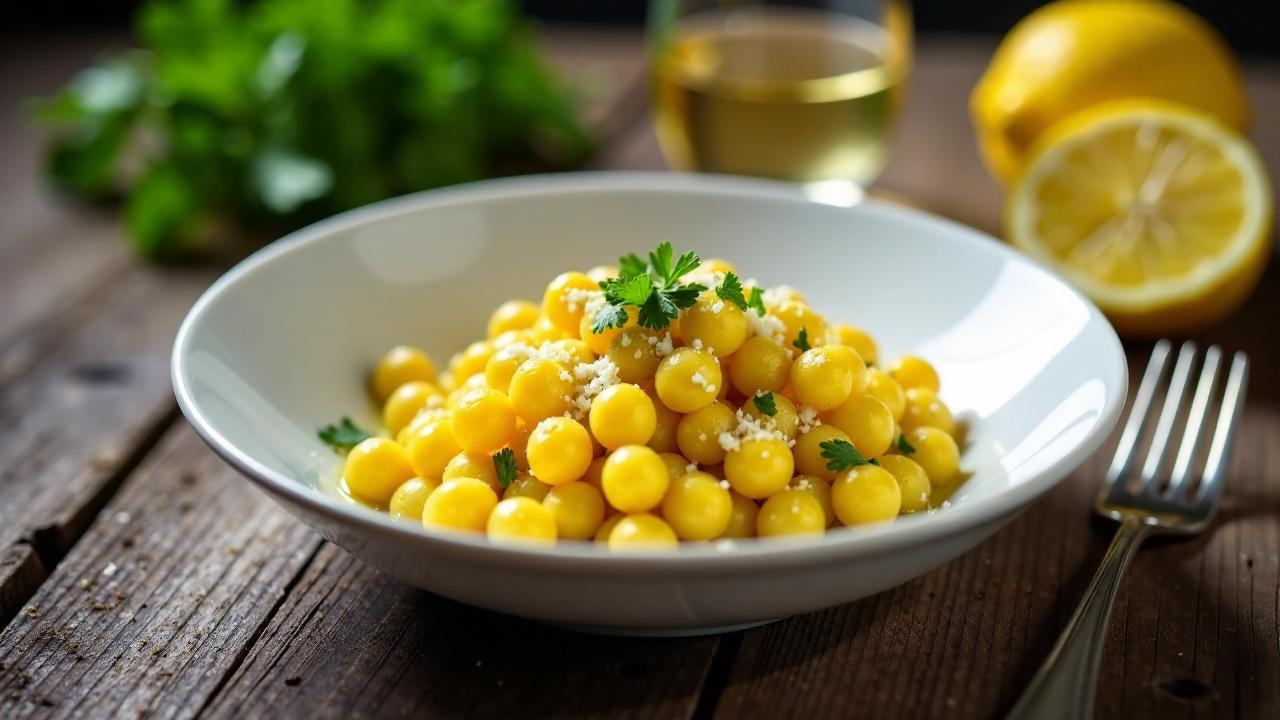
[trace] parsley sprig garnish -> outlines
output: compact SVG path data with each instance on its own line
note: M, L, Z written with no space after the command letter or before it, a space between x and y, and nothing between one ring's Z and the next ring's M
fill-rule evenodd
M909 455L915 452L916 448L905 438L905 434L900 433L896 441L897 448L905 455Z
M723 300L731 302L743 311L754 309L759 316L764 317L766 310L763 301L763 291L758 287L753 287L748 297L745 293L740 278L731 272L727 272L720 285L715 290L717 296Z
M363 440L373 437L371 433L359 427L348 417L343 416L338 424L326 425L318 431L319 438L327 444L340 451L348 451Z
M821 450L821 456L828 460L826 466L828 470L839 472L859 465L870 464L879 464L872 460L867 460L852 444L844 440L836 439L822 442L819 446Z
M632 253L619 259L619 276L599 283L604 293L605 305L597 311L592 327L593 333L601 333L610 328L619 328L625 326L629 318L627 306L639 308L637 321L640 326L656 330L666 329L679 315L680 311L692 306L706 287L698 283L681 283L680 278L697 268L701 262L697 254L691 251L683 253L677 258L671 243L664 242L649 254L647 263Z
M806 327L801 327L796 340L793 342L793 346L804 352L806 352L811 349L811 346Z
M762 391L754 395L752 399L755 406L762 414L773 418L777 412L776 402L772 392Z
M505 490L514 480L518 474L515 455L511 448L504 448L492 456L493 463L500 486Z

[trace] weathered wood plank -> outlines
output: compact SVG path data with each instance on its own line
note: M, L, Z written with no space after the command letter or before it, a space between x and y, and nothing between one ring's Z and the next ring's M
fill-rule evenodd
M99 520L0 636L0 716L136 718L145 716L190 717L233 668L322 541L246 483L206 448L185 423L179 423L109 504Z
M213 275L207 271L162 271L132 266L101 292L91 294L6 350L5 363L16 374L0 377L0 515L0 550L7 552L18 543L34 548L46 570L51 569L86 527L118 485L123 473L133 465L175 413L167 370L172 340L184 311ZM30 566L0 566L0 622L13 614L19 567L29 579Z
M308 717L368 717L395 716L679 718L691 716L718 641L714 637L683 640L609 638L579 634L463 606L390 580L332 545L324 547L232 679L207 709L211 717L234 717L265 708L288 709L291 714Z

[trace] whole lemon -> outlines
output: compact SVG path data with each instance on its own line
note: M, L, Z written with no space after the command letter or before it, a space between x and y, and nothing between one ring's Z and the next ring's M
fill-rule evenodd
M1047 4L1025 18L1006 36L972 94L970 108L984 158L995 175L1006 184L1018 175L1030 144L1050 125L1077 111L1115 98L1147 97L1185 104L1208 114L1237 131L1247 130L1249 114L1240 68L1224 42L1208 24L1189 11L1167 0L1061 0Z

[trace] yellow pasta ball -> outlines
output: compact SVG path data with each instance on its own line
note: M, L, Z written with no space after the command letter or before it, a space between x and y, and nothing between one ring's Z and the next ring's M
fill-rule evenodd
M793 475L794 462L791 450L784 441L772 439L743 441L738 449L727 452L724 464L725 475L734 490L748 498L757 499L768 497L785 487Z
M677 412L688 413L706 406L715 401L722 384L722 374L716 358L706 351L685 347L676 350L661 362L655 375L655 387L661 402Z
M832 409L843 403L854 389L855 374L853 361L857 360L856 356L843 346L820 346L804 352L793 362L790 375L792 389L798 402L820 411Z
M863 329L844 323L837 323L829 327L828 334L828 343L844 345L853 349L865 363L875 363L878 356L878 348L873 338Z
M950 488L959 475L959 449L954 439L943 430L931 427L919 427L906 434L907 442L916 449L909 456L923 468L934 487Z
M721 485L722 481L703 472L694 471L684 474L672 483L662 502L662 515L681 540L708 540L722 535L728 527L732 512L732 502L729 490Z
M791 399L780 393L772 394L775 411L774 415L770 416L761 411L758 404L755 400L756 396L752 396L745 401L742 406L743 412L759 421L766 427L774 429L782 433L789 440L794 440L797 436L799 425L799 420L797 407Z
M552 342L569 337L571 335L560 328L545 315L540 315L534 325L529 331L529 339L531 345L538 346L545 342Z
M578 331L587 300L594 294L601 291L599 285L582 272L568 272L558 275L548 286L544 294L542 305L542 313L549 321L566 334L575 335Z
M623 383L607 388L594 398L589 413L590 429L595 439L605 448L611 450L627 445L641 445L649 442L657 426L657 416L653 400L637 385Z
M759 507L755 501L731 490L730 494L731 502L731 512L729 521L725 530L719 537L733 539L755 537Z
M487 334L490 339L494 339L505 332L533 328L540 314L540 309L538 305L527 300L514 299L505 302L498 306L490 316L487 326Z
M737 273L736 269L729 261L719 258L708 258L703 260L695 270L695 272L704 275L711 275L715 274L724 275L730 273Z
M522 420L517 419L515 434L508 445L512 450L515 456L517 468L527 471L529 467L527 456L527 450L528 440L536 425L527 423Z
M831 492L830 485L824 480L815 476L803 475L798 475L789 483L788 488L806 492L814 496L823 510L825 521L824 527L830 526L835 519L834 508L831 499Z
M442 480L461 478L474 478L482 481L491 487L495 495L500 495L503 491L491 456L483 453L470 453L463 451L450 460L444 469L441 475Z
M757 534L761 537L769 537L822 534L827 526L823 509L816 497L812 493L797 489L785 489L768 498L761 507L757 519Z
M754 336L747 339L730 360L728 374L734 388L749 398L759 392L771 392L778 396L787 385L790 377L792 361L790 354L782 344L774 340L759 336Z
M585 427L573 419L564 417L549 417L538 423L528 441L527 453L531 474L549 485L560 485L580 479L586 472L593 458L591 439Z
M674 452L678 451L677 435L679 422L684 416L669 408L657 398L656 391L646 391L654 405L656 421L655 429L647 445L658 452Z
M733 432L737 424L736 413L727 405L718 401L683 416L678 423L676 438L680 453L690 460L702 465L715 465L724 462L726 452L720 443L720 434Z
M406 448L409 459L414 470L420 477L429 480L439 481L446 466L463 450L454 436L448 416L440 416L423 424L408 436Z
M413 435L424 426L442 417L447 418L449 413L444 408L443 399L439 400L428 400L427 406L418 412L411 421L399 430L394 436L395 441L407 448Z
M553 545L557 536L557 527L550 512L541 504L535 500L525 497L511 497L498 502L488 517L486 525L487 535L491 541L501 544L520 544Z
M923 426L935 427L951 435L955 435L955 424L952 414L946 404L939 399L935 391L922 387L913 387L905 391L905 410L901 419L901 424L904 431L910 431Z
M492 389L480 389L467 392L452 410L451 423L455 437L465 451L480 453L494 453L509 443L516 433L517 416L507 395Z
M422 518L424 527L458 531L482 533L486 531L488 519L498 502L496 494L490 485L481 480L470 477L459 477L446 480L428 496L424 504Z
M529 346L522 343L517 343L498 349L487 361L484 373L485 381L488 388L509 394L511 382L516 372L530 357L533 351Z
M488 361L496 351L494 345L486 341L477 341L470 344L464 351L453 358L450 369L456 379L460 381L464 381L476 375L484 372Z
M663 452L658 454L667 468L670 479L673 481L686 473L696 469L696 464L691 462L681 454L672 452Z
M937 392L941 386L938 374L931 364L918 356L905 356L895 360L889 369L889 375L905 389L921 387Z
M680 315L680 337L686 345L707 350L720 357L726 357L738 350L747 338L749 327L745 313L735 305L718 297L712 290L702 294L694 304Z
M821 444L830 441L843 441L852 444L848 435L836 426L828 424L822 424L798 435L793 450L796 467L801 474L813 476L829 481L834 480L836 472L827 468L828 459L823 457Z
M528 424L536 424L543 419L564 414L570 407L570 394L574 392L574 384L572 376L565 367L553 361L534 357L522 364L512 377L509 388L509 399L517 415Z
M865 392L879 400L889 409L895 421L901 420L906 407L906 398L904 390L886 373L877 369L869 369L867 373L867 381Z
M389 513L392 518L403 520L408 520L417 523L421 522L423 506L427 498L440 484L438 480L427 481L420 477L415 477L406 481L396 489L389 502Z
M378 362L372 374L371 383L373 393L380 403L385 401L393 391L406 382L419 381L434 383L437 378L435 366L428 355L422 350L408 346L397 346L388 351Z
M604 519L594 536L594 540L598 543L607 545L610 534L616 525L626 516L621 513L613 513Z
M595 457L588 466L587 470L579 481L585 482L595 487L603 493L602 477L603 467L608 457Z
M901 489L893 475L881 467L869 464L864 464L842 471L832 485L832 501L837 517L847 526L890 521L898 515L902 502Z
M597 333L593 329L597 313L605 306L602 304L594 305L585 311L579 324L579 333L581 340L597 355L605 355L613 340L622 333L623 328L637 325L638 313L634 308L628 309L628 317L622 328L616 327L609 327Z
M514 497L527 497L539 502L543 501L552 487L532 476L521 472L507 487L502 494L503 499Z
M392 440L384 438L368 438L351 449L346 458L344 473L347 487L353 495L368 502L385 506L398 488L416 475L405 448Z
M602 494L596 487L584 482L578 481L552 487L542 504L554 519L559 537L570 540L587 540L593 537L603 521L605 513L605 504Z
M846 434L853 445L864 457L871 458L883 455L893 442L896 436L896 427L891 411L879 400L867 394L855 393L839 406L823 414L824 422L839 428Z
M630 383L639 383L653 378L663 357L658 350L658 344L670 342L654 330L637 326L630 326L623 329L611 339L606 355L618 368L619 377L622 381Z
M772 315L781 321L785 328L783 342L786 348L794 348L801 330L805 330L806 336L811 346L819 346L823 344L827 336L826 324L822 317L805 303L793 300L789 300L781 303L777 308L772 311Z
M640 513L653 509L661 502L670 484L670 477L664 462L654 450L644 446L632 445L620 448L608 457L602 470L602 483L604 494L610 505L626 513Z
M677 546L678 540L674 530L662 519L651 514L642 512L625 515L615 524L609 535L608 546L611 551L637 551L670 549Z
M434 384L424 381L409 381L394 390L387 399L383 407L383 422L390 434L395 436L412 421L430 403L444 404L440 391Z
M898 481L902 496L901 512L905 514L927 510L930 502L931 484L926 472L919 464L907 457L900 455L887 455L879 459L880 465Z
M552 358L562 363L567 369L571 370L580 364L588 364L595 361L596 355L585 341L572 338L565 338L550 343L558 355L562 355L568 358L567 362L561 360L557 357Z

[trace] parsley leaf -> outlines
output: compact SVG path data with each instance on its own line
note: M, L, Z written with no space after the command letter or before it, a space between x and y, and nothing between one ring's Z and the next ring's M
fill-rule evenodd
M874 460L869 461L851 444L844 440L837 439L820 442L821 456L829 461L826 465L827 469L837 472L863 464L877 464Z
M758 316L762 317L767 313L763 300L764 293L760 287L753 287L749 298L747 301L747 307L755 310Z
M355 425L349 417L344 416L337 425L331 424L325 426L318 431L318 435L321 440L337 450L347 451L364 440L373 437L371 433Z
M797 339L793 342L793 346L805 352L811 349L811 347L806 327L801 327Z
M516 459L512 448L504 448L493 455L492 459L499 483L504 490L513 482L517 475Z
M909 455L914 453L917 449L905 438L905 434L900 433L896 441L896 447L905 455Z
M602 284L606 299L610 304L625 305L642 305L652 292L653 286L650 276L646 273L613 280L606 280Z
M748 310L748 303L743 293L743 287L738 277L732 271L725 274L720 286L715 291L717 296L723 300L734 303L740 310Z
M595 313L591 331L596 334L602 333L609 328L624 328L629 318L626 308L621 305L605 304Z
M753 402L757 409L763 414L770 417L774 417L777 412L776 402L772 392L763 391L753 395Z
M645 261L633 253L630 253L619 258L619 278L625 278L636 275L647 275L648 271L648 267Z
M692 306L707 288L699 283L680 284L679 279L702 263L695 252L685 252L677 258L670 243L664 241L650 253L648 266L634 253L619 258L620 277L600 282L607 303L596 313L592 326L593 332L600 333L610 328L624 326L628 320L626 306L639 307L637 324L650 329L660 330L668 327L681 311Z

